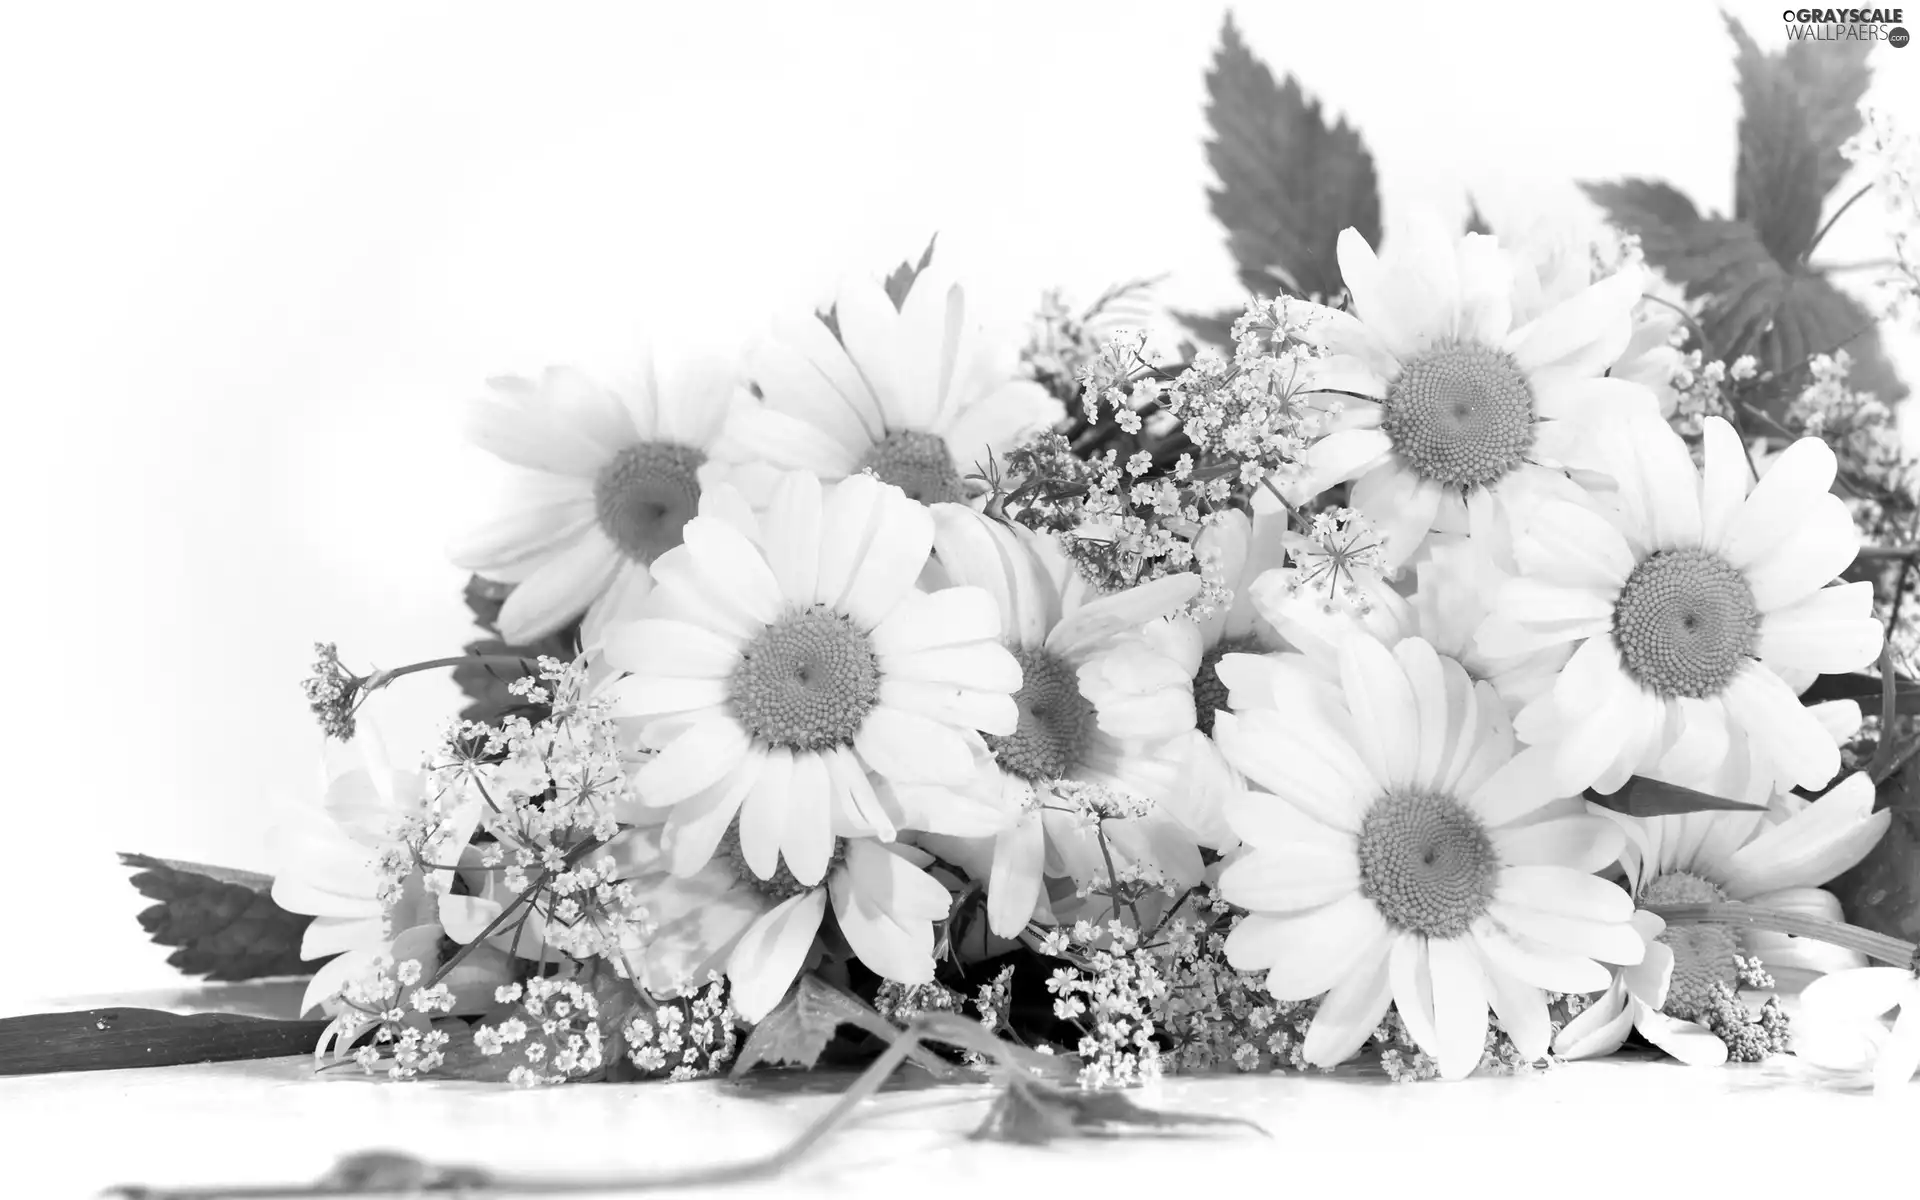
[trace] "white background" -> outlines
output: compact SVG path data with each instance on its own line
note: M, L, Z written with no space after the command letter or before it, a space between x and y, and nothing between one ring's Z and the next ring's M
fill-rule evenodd
M830 290L841 271L884 271L932 233L995 305L1018 312L1053 283L1084 299L1117 279L1171 270L1167 301L1217 307L1237 294L1221 233L1205 207L1203 75L1223 13L1219 3L891 3L867 4L12 4L0 18L0 378L4 394L5 631L13 651L4 711L6 988L78 992L164 981L164 952L143 942L116 849L258 867L274 803L310 797L318 743L298 688L315 639L337 640L354 665L389 665L454 652L469 633L457 574L439 558L468 476L453 411L487 376L560 362L619 369L641 341L729 345ZM1498 226L1573 203L1572 178L1665 176L1710 209L1730 207L1736 109L1730 46L1712 2L1243 4L1238 20L1255 51L1359 125L1376 156L1389 218L1423 203L1460 216L1470 190ZM457 701L450 684L409 680L375 715L395 742L416 752ZM1880 47L1875 98L1920 121L1920 49ZM1878 257L1871 203L1856 206L1821 257ZM1764 45L1784 41L1778 3L1732 5Z

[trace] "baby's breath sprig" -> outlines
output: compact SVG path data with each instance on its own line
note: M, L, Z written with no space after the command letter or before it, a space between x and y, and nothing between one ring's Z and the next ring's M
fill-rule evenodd
M461 655L424 661L384 670L375 669L366 675L357 675L342 665L335 642L316 642L313 674L303 681L302 686L310 707L325 736L342 741L351 740L356 733L356 713L368 697L399 678L429 670L466 665L506 667L522 672L534 669L534 661L520 656L504 655Z
M1231 360L1206 351L1191 363L1162 364L1149 357L1145 333L1122 331L1078 355L1078 411L1070 421L1071 438L1055 431L1009 453L1004 463L1010 488L996 488L991 509L1010 520L1059 535L1067 552L1089 579L1105 590L1121 589L1166 574L1196 570L1193 542L1227 508L1245 504L1255 487L1283 485L1299 476L1305 447L1342 405L1334 394L1311 386L1312 362L1323 356L1312 331L1324 309L1303 300L1255 298L1233 328L1234 350Z

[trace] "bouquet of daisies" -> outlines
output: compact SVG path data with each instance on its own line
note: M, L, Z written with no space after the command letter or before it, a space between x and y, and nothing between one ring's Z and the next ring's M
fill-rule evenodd
M1158 313L1148 284L1119 287L1082 312L1051 296L1026 329L987 325L933 249L776 327L745 356L599 381L567 369L496 381L469 406L469 437L503 464L498 509L453 544L488 639L457 658L359 671L325 645L307 693L329 739L326 802L276 830L275 904L299 915L324 1057L405 1078L430 1073L541 1083L705 1074L765 1062L919 1061L929 1069L1057 1073L1095 1090L1177 1071L1332 1069L1357 1060L1405 1080L1522 1070L1639 1047L1704 1066L1794 1052L1811 1066L1903 1085L1920 1067L1910 792L1916 480L1891 416L1900 395L1864 306L1808 266L1825 197L1857 166L1899 219L1916 228L1914 143L1858 105L1865 65L1813 77L1736 32L1743 83L1770 80L1830 119L1783 130L1743 117L1740 216L1712 217L1657 181L1589 185L1606 225L1501 236L1415 213L1384 238L1365 146L1252 57L1229 24L1209 81L1220 214L1252 296L1231 315ZM359 707L410 672L449 665L474 702L426 757L388 758ZM1887 320L1912 322L1919 259L1903 234L1889 259ZM1769 180L1768 140L1793 137L1818 170Z

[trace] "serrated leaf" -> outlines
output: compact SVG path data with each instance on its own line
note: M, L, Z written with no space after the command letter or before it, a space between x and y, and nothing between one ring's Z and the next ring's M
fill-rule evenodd
M1178 1135L1230 1126L1244 1127L1266 1136L1265 1129L1248 1119L1207 1114L1144 1109L1120 1092L1067 1090L1018 1075L1008 1075L1006 1084L972 1138L1038 1145L1065 1138L1152 1134Z
M287 912L272 901L270 877L248 872L122 852L122 864L141 869L130 880L140 893L158 902L139 913L139 921L155 943L177 948L166 961L181 972L223 982L312 973L320 963L302 960L298 951L312 916Z
M1792 43L1779 53L1765 53L1730 16L1741 105L1733 219L1705 215L1668 184L1636 179L1583 185L1616 225L1638 235L1648 261L1705 303L1700 320L1708 357L1729 361L1751 353L1763 369L1783 377L1802 368L1809 357L1845 348L1855 361L1852 384L1893 404L1908 391L1882 349L1877 324L1857 302L1804 261L1818 233L1829 196L1848 168L1839 146L1861 127L1857 106L1868 84L1867 42L1836 44Z
M902 309L907 296L919 275L927 269L932 259L937 239L937 232L929 240L917 263L904 259L884 281L885 291L897 311Z
M1839 147L1861 127L1858 105L1868 86L1867 54L1873 43L1864 41L1824 44L1790 41L1784 50L1770 55L1761 49L1736 19L1724 17L1736 47L1736 67L1742 112L1739 124L1734 217L1751 223L1763 245L1782 266L1792 269L1803 260L1820 225L1824 199L1849 169Z
M1244 309L1229 309L1211 313L1204 313L1176 310L1173 314L1193 335L1202 344L1223 349L1231 349L1231 328L1244 312Z
M1852 383L1891 402L1906 392L1881 348L1878 326L1857 302L1812 269L1785 270L1769 251L1751 225L1741 221L1699 216L1690 200L1667 184L1639 179L1582 185L1614 224L1639 236L1647 261L1686 289L1688 296L1707 299L1700 320L1710 357L1730 362L1743 354L1753 354L1763 370L1783 374L1800 369L1809 356L1846 349L1855 359Z
M468 642L462 649L473 656L517 656L531 658L546 655L570 662L577 654L579 622L528 646L514 646L498 638L499 611L514 586L471 576L463 595L477 625L493 636ZM497 666L479 662L454 666L451 678L470 701L459 713L463 720L493 724L510 715L520 715L536 721L545 715L544 708L530 705L507 689L518 676Z
M916 263L913 259L903 260L884 280L884 290L897 311L903 308L905 300L917 278L930 265L938 235L937 231L931 238ZM836 340L842 340L837 317L837 303L815 313Z
M752 1029L729 1076L737 1079L758 1062L813 1068L841 1025L851 1025L891 1043L901 1037L901 1030L865 1003L810 973L798 979L784 1000ZM931 1054L916 1048L908 1057L940 1078L952 1074L952 1068Z
M1212 211L1225 227L1242 284L1258 294L1273 295L1282 282L1302 293L1335 296L1343 287L1334 251L1338 234L1350 225L1377 247L1380 237L1380 206L1373 162L1359 134L1342 121L1327 124L1320 103L1308 97L1290 75L1283 83L1248 49L1229 15L1206 82L1209 96L1207 116L1212 135L1206 145L1208 161L1222 185L1208 192Z
M1632 817L1650 817L1714 811L1753 811L1766 806L1758 806L1635 775L1617 791L1604 795L1591 790L1585 794L1588 801Z

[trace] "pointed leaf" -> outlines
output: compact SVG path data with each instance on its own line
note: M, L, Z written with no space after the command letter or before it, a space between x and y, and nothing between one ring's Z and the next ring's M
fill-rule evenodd
M1739 125L1734 217L1751 223L1763 245L1782 266L1792 269L1803 260L1820 225L1824 199L1848 170L1840 146L1861 127L1858 106L1870 80L1865 58L1873 43L1865 40L1836 43L1790 42L1781 52L1766 54L1731 15L1724 17L1736 47L1736 67L1742 111Z
M1636 775L1615 793L1604 795L1590 790L1585 794L1588 800L1601 806L1634 817L1662 816L1705 811L1751 811L1761 807Z
M1267 1137L1265 1129L1248 1119L1210 1114L1143 1109L1121 1092L1065 1090L1016 1074L1008 1074L1005 1087L972 1137L978 1140L994 1140L1036 1145L1064 1138L1154 1134L1179 1135L1229 1126L1245 1127Z
M140 893L158 902L138 914L141 925L158 945L178 947L167 961L182 973L223 981L311 974L319 964L300 959L300 945L312 917L282 910L270 897L272 878L255 873L123 853L122 864L141 869L130 881Z
M907 296L919 275L926 270L932 259L937 238L937 232L929 240L917 263L910 260L903 260L886 279L884 285L886 293L896 309L902 309Z
M756 1063L786 1064L809 1068L815 1066L840 1026L850 1024L890 1043L898 1039L902 1031L865 1003L810 973L801 977L783 1001L753 1028L729 1076L737 1080ZM928 1052L916 1048L908 1057L940 1078L950 1075L953 1069Z
M468 655L537 657L544 655L570 662L577 654L578 622L528 646L514 646L498 638L498 615L513 586L472 576L465 587L464 597L477 625L494 636L471 641L462 648ZM535 722L546 717L545 706L530 705L507 688L519 676L496 665L476 662L453 667L452 679L470 701L460 712L461 719L494 725L507 716L524 716Z
M1305 294L1336 295L1343 287L1334 251L1338 234L1351 225L1376 246L1380 236L1380 204L1372 160L1358 133L1340 120L1328 125L1318 102L1308 97L1292 77L1277 83L1270 69L1250 52L1229 16L1207 78L1210 137L1206 156L1222 186L1209 192L1212 211L1225 227L1242 283L1256 293L1271 295L1284 285Z

